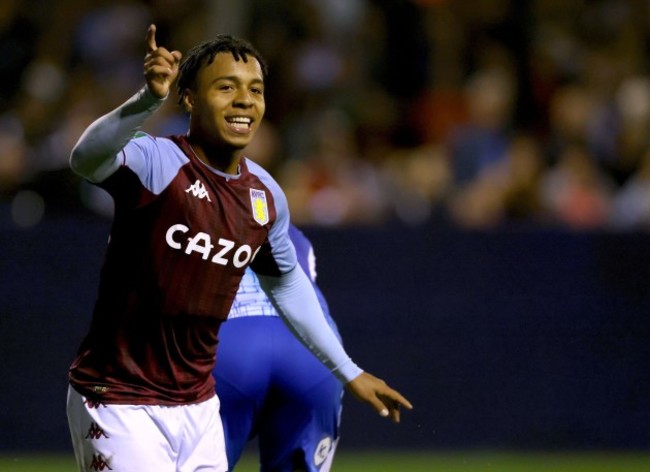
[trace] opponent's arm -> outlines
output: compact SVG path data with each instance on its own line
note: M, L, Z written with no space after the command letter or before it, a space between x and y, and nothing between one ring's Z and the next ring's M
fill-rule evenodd
M400 421L400 406L412 409L410 402L399 393L388 386L385 382L362 370L353 362L326 321L311 283L298 264L293 270L279 277L258 275L260 284L289 328L305 345L313 353L323 362L357 399L371 404L381 416L390 416L395 423Z
M144 74L147 85L119 107L93 122L84 132L72 150L70 158L70 166L75 172L93 182L100 182L113 173L120 165L118 153L136 133L151 114L160 107L169 93L170 87L178 74L178 67L182 54L177 51L170 51L156 45L155 34L156 30L155 25L151 25L148 30L146 39L147 45L147 53L144 60Z

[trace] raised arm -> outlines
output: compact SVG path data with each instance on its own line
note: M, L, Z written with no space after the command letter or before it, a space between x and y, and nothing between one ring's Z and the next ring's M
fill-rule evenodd
M151 25L147 31L146 40L147 52L144 61L144 74L146 85L132 97L117 108L93 122L84 132L71 152L70 165L75 172L93 182L100 182L112 174L120 165L118 153L136 133L151 114L159 108L169 93L170 88L177 76L181 55L180 51L171 51L157 46L155 37L156 29L155 25Z

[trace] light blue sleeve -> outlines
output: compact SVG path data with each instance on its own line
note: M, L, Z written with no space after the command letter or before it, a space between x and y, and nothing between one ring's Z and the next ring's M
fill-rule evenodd
M287 324L289 328L298 338L341 382L346 383L354 379L363 372L350 358L324 316L315 291L311 282L298 264L293 270L278 277L263 276L258 275L260 284L282 318Z
M70 156L70 165L73 171L90 181L95 183L102 182L115 172L122 164L122 156L120 152L135 135L147 119L164 101L153 96L146 86L124 103L112 111L94 121L84 132L75 145Z

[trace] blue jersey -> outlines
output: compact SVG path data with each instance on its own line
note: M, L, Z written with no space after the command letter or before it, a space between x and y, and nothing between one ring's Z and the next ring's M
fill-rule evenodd
M247 269L241 282L229 315L229 319L250 316L279 316L272 303L261 288L255 273L251 270ZM316 260L312 245L301 230L290 224L289 231L289 236L296 250L298 263L312 282L322 309L331 327L335 327L335 323L331 317L327 303L321 291L316 283Z
M293 336L261 289L254 273L246 271L228 319L222 326L218 357L214 372L217 381L216 390L221 402L221 413L225 436L228 461L231 468L235 465L249 440L257 436L261 470L306 470L312 472L329 470L338 439L343 388L340 382ZM338 334L321 291L315 285L316 274L314 252L310 242L300 230L290 225L289 233L296 250L299 263L314 285L324 312L336 335Z

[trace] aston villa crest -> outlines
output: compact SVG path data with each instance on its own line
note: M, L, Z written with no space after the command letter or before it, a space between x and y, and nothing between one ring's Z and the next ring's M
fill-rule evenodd
M269 215L265 191L262 190L250 189L250 193L252 208L253 216L255 221L262 225L266 225L269 221Z

